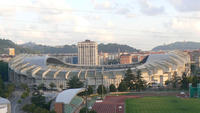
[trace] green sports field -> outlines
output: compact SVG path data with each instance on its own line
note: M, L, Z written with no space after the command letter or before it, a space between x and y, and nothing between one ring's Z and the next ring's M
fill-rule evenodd
M200 113L200 99L183 99L175 97L142 97L144 98L139 98L127 99L126 102L126 113Z

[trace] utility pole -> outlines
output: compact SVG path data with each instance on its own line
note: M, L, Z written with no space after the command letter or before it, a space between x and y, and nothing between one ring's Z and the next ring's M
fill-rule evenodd
M103 91L104 93L103 87L103 83L104 71L104 67L102 67L102 90L101 97L103 100Z

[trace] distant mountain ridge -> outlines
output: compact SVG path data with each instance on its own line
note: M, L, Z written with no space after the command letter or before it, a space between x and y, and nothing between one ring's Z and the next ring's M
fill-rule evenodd
M177 42L173 43L165 45L158 46L152 49L153 51L168 50L189 50L200 49L200 42Z
M44 54L51 53L51 54L58 53L77 53L78 51L77 46L75 45L70 45L58 46L52 47L54 46L49 46L41 45L30 42L28 43L23 44L20 46L27 48L37 51L41 53L46 53ZM119 49L122 52L135 52L140 51L136 49L127 45L122 45L114 43L110 43L108 44L99 44L98 47L99 52L100 52L117 53Z
M8 50L6 49L11 48L15 48L15 50L16 54L21 53L36 53L36 52L30 49L22 47L16 44L10 40L4 39L0 39L0 54L3 54L8 53Z

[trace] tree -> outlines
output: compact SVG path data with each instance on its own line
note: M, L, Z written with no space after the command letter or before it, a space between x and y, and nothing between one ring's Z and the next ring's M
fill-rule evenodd
M22 110L28 113L33 113L33 111L34 111L36 107L35 104L27 104L23 106Z
M141 72L139 69L137 72L135 85L136 87L137 92L138 91L142 90L146 88L146 81L142 79L144 78L141 76Z
M71 89L76 88L80 88L84 86L83 82L81 82L79 78L77 76L73 76L69 81L67 84L68 88Z
M97 89L97 93L100 94L106 94L107 93L106 89L104 85L99 85Z
M128 90L127 84L123 81L121 81L118 87L118 91L123 92Z
M8 63L3 61L0 61L0 75L2 75L2 80L4 81L8 81Z
M57 86L55 85L52 81L49 85L51 89L51 90Z
M41 90L45 88L45 84L43 83L42 83L38 86L38 90Z
M189 88L189 81L187 77L185 71L182 75L181 84L181 88L186 90L187 89Z
M88 108L84 107L82 108L81 109L79 113L86 113L86 111L89 111Z
M171 83L172 81L172 86L173 88L177 88L177 87L180 82L181 78L179 77L177 72L175 71L172 78Z
M109 86L110 92L116 92L117 90L114 84L112 84Z
M89 113L98 113L94 110L90 110Z
M37 106L40 107L44 108L46 105L45 101L45 97L41 95L36 95L38 96L34 96L31 98L31 102Z
M133 74L131 69L130 68L126 71L125 76L125 77L123 81L127 84L128 89L132 89L131 90L135 89L135 86L136 78L135 74Z
M198 77L197 76L193 76L192 79L192 85L193 87L197 87L197 85L200 81Z
M64 86L61 84L60 87L62 90Z
M0 74L0 96L3 96L4 94L3 95L4 91L3 90L5 86L4 87L4 83Z
M93 88L90 86L88 86L88 90L87 91L88 93L86 94L90 95L93 94Z
M88 108L84 107L80 110L80 112L78 113L86 113L87 110L88 112L89 113L98 113L94 110L89 110Z
M21 88L25 90L29 89L28 88L28 85L23 83L21 83Z

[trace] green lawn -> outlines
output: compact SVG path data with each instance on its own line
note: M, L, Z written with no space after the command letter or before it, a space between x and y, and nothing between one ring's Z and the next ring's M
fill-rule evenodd
M183 99L175 97L145 97L143 98L131 99L127 99L126 102L126 113L200 113L200 99Z

